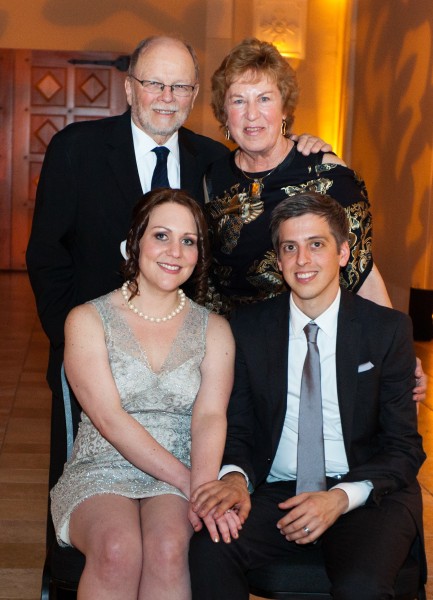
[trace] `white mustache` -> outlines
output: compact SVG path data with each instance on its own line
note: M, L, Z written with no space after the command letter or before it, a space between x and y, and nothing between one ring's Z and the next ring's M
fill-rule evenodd
M152 109L155 110L163 111L176 112L178 111L178 107L170 104L170 105L168 108L165 104L165 106L158 106L152 105Z

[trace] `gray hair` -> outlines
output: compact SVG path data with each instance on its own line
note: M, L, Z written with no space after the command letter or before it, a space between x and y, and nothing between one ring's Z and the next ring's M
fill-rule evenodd
M128 72L130 76L132 74L141 55L156 42L166 39L177 41L185 47L191 56L194 64L196 81L198 82L199 78L199 63L194 49L191 45L180 38L165 36L151 36L142 40L141 40L132 53L130 59L129 68Z

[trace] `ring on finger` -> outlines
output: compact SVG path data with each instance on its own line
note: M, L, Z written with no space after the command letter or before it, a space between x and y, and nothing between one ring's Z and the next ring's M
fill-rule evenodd
M304 532L308 535L312 532L311 531L306 525L305 527L303 527Z

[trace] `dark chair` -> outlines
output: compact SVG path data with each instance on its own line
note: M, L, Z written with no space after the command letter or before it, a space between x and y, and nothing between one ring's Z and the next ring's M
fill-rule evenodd
M50 531L52 527L50 520L50 515L48 515L48 530L47 539L49 540L47 546L48 547L42 575L41 596L41 600L63 600L75 598L79 580L85 564L85 558L83 554L74 548L59 546ZM74 412L72 409L72 402L71 393L66 378L63 367L62 366L61 376L64 406L64 413L66 428L67 452L67 459L71 455L77 423L74 422Z
M69 547L65 548L60 546L54 541L47 554L42 577L41 600L59 600L76 598L76 593L80 577L84 567L85 557L78 550Z
M331 600L329 580L327 576L320 548L316 547L309 552L292 555L289 560L282 559L248 573L250 593L265 598L276 600ZM85 561L84 554L71 547L60 547L55 540L49 546L44 566L42 578L41 600L70 600L74 599ZM396 600L426 600L421 565L421 549L419 540L416 540L411 552L401 570L396 583ZM65 414L68 459L71 453L76 426L73 422L73 412L71 408L71 393L62 367L62 384Z
M329 592L331 585L326 572L320 547L314 547L308 552L291 555L290 559L280 559L260 568L252 570L247 574L251 593L260 597L277 600L333 600ZM422 561L421 556L420 541L416 540L411 552L399 573L395 588L395 600L426 600L421 565Z

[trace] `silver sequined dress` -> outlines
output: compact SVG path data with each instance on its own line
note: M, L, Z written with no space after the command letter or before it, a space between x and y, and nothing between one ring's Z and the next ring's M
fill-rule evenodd
M110 364L123 407L131 415L163 446L186 465L190 467L191 434L190 430L192 409L201 382L200 367L205 351L205 339L209 311L190 300L188 312L160 372L156 373L151 369L144 351L108 294L93 301L103 323ZM80 502L94 495L110 493L133 498L141 498L170 493L183 496L182 492L170 484L155 479L132 465L106 440L102 437L83 412L71 457L65 466L63 474L51 493L51 509L58 542L62 545L69 544L69 521L72 512Z

